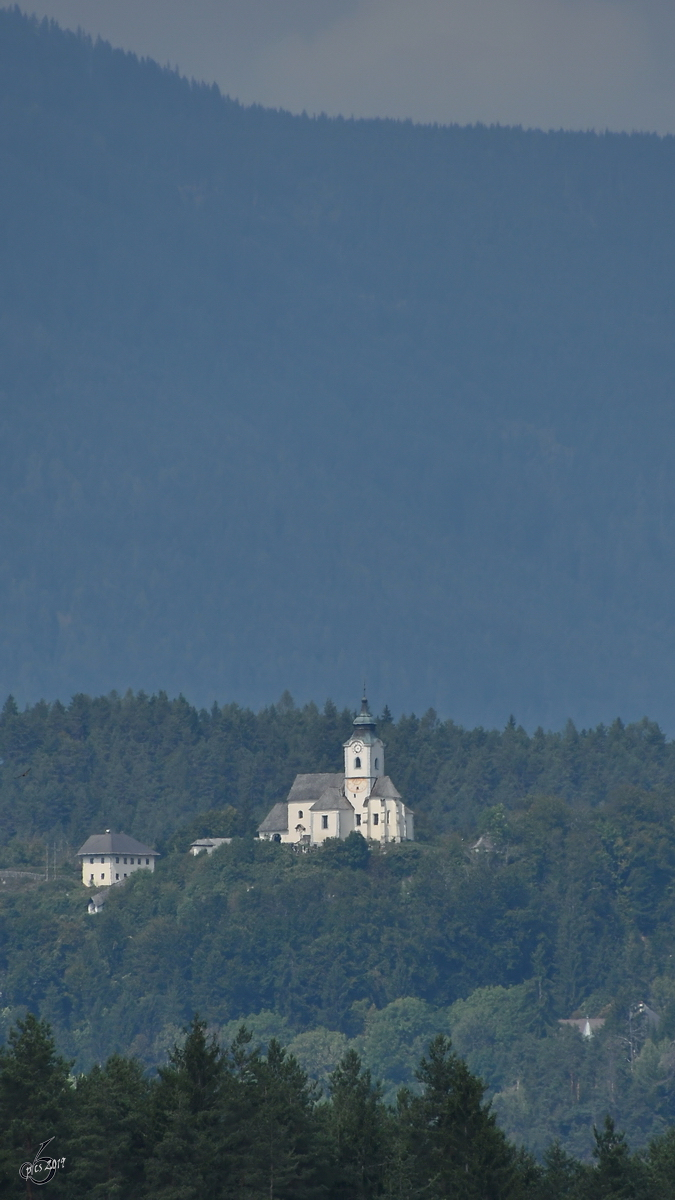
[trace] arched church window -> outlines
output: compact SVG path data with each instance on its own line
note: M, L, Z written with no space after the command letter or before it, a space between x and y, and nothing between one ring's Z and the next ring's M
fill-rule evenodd
M379 762L378 758L375 758L374 763L375 769L379 769Z
M360 757L357 756L355 759L355 768L360 770L361 766L361 762Z
M303 810L298 810L298 818L303 818Z

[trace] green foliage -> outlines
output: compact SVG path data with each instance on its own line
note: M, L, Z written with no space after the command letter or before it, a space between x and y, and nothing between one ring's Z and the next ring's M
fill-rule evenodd
M392 1103L400 1086L411 1084L418 1064L426 1046L435 1035L450 1032L451 1020L449 1010L438 1010L420 999L409 997L395 1000L380 1010L372 1008L366 1013L364 1032L355 1042L374 1077L386 1082L386 1099Z
M8 1046L0 1049L0 1179L3 1190L18 1189L18 1168L22 1162L32 1163L42 1143L52 1139L44 1154L59 1159L66 1154L64 1144L68 1121L73 1105L73 1095L69 1080L69 1064L57 1053L48 1025L30 1013L9 1032ZM62 1194L64 1175L58 1170L56 1176L48 1182L57 1196ZM27 1180L26 1195L37 1195L35 1187ZM36 1174L37 1185L46 1181Z
M538 1179L534 1183L533 1190L534 1196L541 1200L577 1200L589 1189L593 1176L589 1168L580 1163L564 1151L558 1142L554 1141L547 1148L543 1156L543 1168Z
M330 1078L347 1051L349 1044L347 1037L342 1032L318 1028L295 1035L289 1045L289 1049L309 1078L317 1083L325 1096L328 1092L330 1087ZM250 1023L248 1018L246 1024Z
M521 1189L516 1157L483 1099L485 1088L452 1050L449 1040L440 1035L431 1042L427 1057L423 1058L417 1075L423 1090L419 1097L402 1092L399 1104L400 1119L407 1136L408 1153L415 1160L418 1180L428 1180L426 1194L443 1199L472 1200L515 1200Z
M594 1155L597 1161L596 1169L592 1176L588 1190L589 1197L598 1197L604 1200L615 1197L619 1200L641 1200L647 1197L650 1189L646 1170L642 1161L631 1156L625 1135L616 1131L612 1118L607 1115L602 1130L594 1129L595 1142Z
M567 1154L556 1140L545 1148L540 1162L507 1140L486 1097L486 1086L472 1073L443 1034L432 1038L417 1068L415 1090L401 1088L395 1104L386 1105L382 1089L353 1047L347 1049L329 1075L324 1097L293 1056L272 1037L263 1055L245 1026L241 1026L228 1046L208 1032L206 1022L195 1016L157 1073L147 1077L136 1060L115 1056L72 1081L67 1065L55 1052L50 1029L30 1015L10 1031L8 1046L0 1055L2 1194L21 1190L17 1167L44 1142L42 1124L53 1129L66 1165L51 1182L52 1192L67 1199L124 1200L188 1200L207 1195L213 1200L411 1200L424 1197L456 1200L669 1200L673 1195L673 1129L652 1141L647 1149L635 1154L609 1114L594 1131L594 1152L585 1163ZM37 1194L29 1179L24 1194Z
M154 1122L153 1151L147 1166L147 1178L152 1194L164 1200L195 1200L204 1195L214 1194L225 1168L226 1125L224 1095L226 1075L222 1051L215 1041L206 1037L206 1024L194 1017L183 1045L175 1048L170 1057L169 1066L161 1069L159 1081L154 1090Z
M655 1139L650 1145L646 1160L650 1184L653 1194L663 1200L672 1200L675 1196L675 1129L671 1129L659 1139Z
M351 732L352 715L327 703L322 713L312 703L302 708L273 706L255 714L234 704L199 712L182 698L127 694L94 698L78 694L68 706L40 703L21 713L6 705L0 722L0 839L7 866L18 858L44 866L44 840L74 849L94 830L115 827L165 848L186 848L196 836L240 836L248 833L276 801L284 798L297 771L340 771L342 764L341 744ZM583 731L572 738L556 733L527 735L523 729L498 731L466 730L450 721L429 723L405 716L386 726L387 769L427 834L493 832L507 861L524 841L550 862L573 833L570 821L611 801L611 808L596 825L600 849L610 857L613 875L647 925L655 920L654 895L661 896L673 865L671 790L675 783L675 748L651 722ZM355 834L349 846L335 846L336 855L354 854L353 866L365 865L366 849ZM514 770L514 739L518 749L518 770ZM645 831L635 840L636 820Z
M70 1136L70 1161L67 1179L69 1191L73 1196L85 1195L92 1200L135 1200L142 1195L146 1156L151 1142L150 1085L137 1061L115 1055L102 1067L95 1065L89 1073L78 1078Z
M184 826L177 830L169 842L170 851L186 852L193 842L201 838L225 838L243 835L254 831L246 828L246 824L236 809L231 804L222 809L214 809L199 814Z
M80 1070L129 1050L147 1064L161 1063L195 1009L229 1043L245 1018L264 1054L274 1037L286 1045L326 1095L329 1077L347 1049L355 1049L390 1103L401 1085L413 1086L414 1067L431 1037L449 1033L472 1071L483 1079L506 1131L540 1155L554 1137L576 1156L589 1156L593 1130L608 1110L638 1147L674 1124L675 1020L675 827L670 746L643 726L529 737L510 724L501 734L461 730L450 722L401 720L387 725L389 767L398 785L407 775L417 815L447 832L416 843L371 849L359 834L307 854L237 834L214 855L192 858L183 849L212 819L246 831L285 791L297 770L340 768L340 721L348 733L351 714L284 704L256 715L236 707L199 714L183 701L130 695L15 711L10 704L0 725L0 754L14 773L0 767L0 821L8 854L43 839L73 844L107 823L162 845L156 873L140 873L109 896L104 912L89 917L86 894L64 849L57 857L57 878L0 889L0 1027L5 1030L28 1009L48 1020ZM574 1014L608 1018L590 1044L557 1022ZM471 850L481 827L498 840L490 854ZM43 797L58 790L61 798L58 829ZM452 770L455 782L441 806L439 786ZM32 769L23 781L17 777L29 745ZM460 792L475 797L467 818ZM514 741L518 750L519 775L512 771ZM223 803L229 787L238 807Z
M263 1194L273 1200L308 1200L322 1193L325 1182L324 1148L321 1130L313 1119L313 1106L318 1094L297 1062L276 1040L271 1040L265 1059L255 1059L252 1068L254 1092L251 1145L253 1194Z
M372 1200L383 1192L395 1141L393 1122L383 1103L381 1085L373 1083L370 1071L362 1068L361 1060L355 1050L349 1050L330 1077L329 1126L335 1151L335 1169L334 1194L346 1200Z
M359 831L352 831L345 840L330 839L325 843L323 859L325 863L333 865L337 868L348 867L354 870L364 869L368 867L371 853L367 841Z

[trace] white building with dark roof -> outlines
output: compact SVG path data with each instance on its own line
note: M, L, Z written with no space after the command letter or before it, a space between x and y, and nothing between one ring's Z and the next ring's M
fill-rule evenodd
M123 833L113 833L108 830L103 834L93 835L86 841L77 854L82 864L82 882L88 886L107 887L122 881L136 871L142 869L154 871L155 861L159 856L158 852Z
M259 827L258 834L263 839L306 846L320 845L328 838L345 838L355 830L370 840L382 843L414 840L413 813L406 805L390 778L384 772L384 744L376 734L376 725L364 696L360 713L354 721L354 731L344 746L344 773L298 774L285 801L275 805Z
M189 849L191 854L195 856L205 853L208 855L212 854L221 844L229 844L233 841L231 837L206 837L195 840L191 845Z

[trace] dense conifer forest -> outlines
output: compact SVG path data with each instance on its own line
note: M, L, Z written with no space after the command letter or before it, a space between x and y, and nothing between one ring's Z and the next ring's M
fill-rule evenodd
M595 1133L592 1160L582 1164L553 1143L540 1163L507 1141L484 1098L484 1088L441 1034L433 1039L415 1071L416 1090L401 1088L393 1106L384 1104L380 1087L352 1049L346 1052L328 1078L325 1094L310 1082L296 1060L273 1038L263 1055L242 1026L230 1046L222 1047L196 1017L155 1078L148 1079L134 1060L116 1056L75 1079L69 1075L69 1063L56 1053L48 1026L29 1016L10 1032L8 1047L0 1051L0 1180L5 1194L18 1193L20 1171L29 1197L38 1194L34 1185L50 1184L53 1195L66 1197L185 1198L292 1200L409 1200L426 1195L437 1200L594 1200L619 1196L636 1200L670 1200L675 1194L675 1130L653 1140L645 1152L634 1154L609 1117Z
M28 1011L49 1022L61 1052L85 1072L114 1053L129 1054L151 1071L161 1064L196 1011L224 1046L232 1042L243 1019L264 1051L276 1038L323 1089L346 1052L355 1051L393 1105L400 1086L415 1087L415 1068L433 1036L446 1035L483 1083L503 1130L541 1156L556 1137L569 1152L586 1160L607 1113L637 1149L675 1124L675 748L651 722L529 735L511 720L502 731L466 730L433 714L379 717L389 772L416 815L418 842L372 850L359 835L306 854L253 837L257 823L300 771L338 770L354 714L331 705L296 707L288 694L259 714L233 705L198 711L181 699L130 693L33 706L22 711L8 698L0 719L0 984L4 1035ZM155 874L142 872L111 894L103 912L90 916L74 853L89 835L108 826L155 844L162 854ZM189 842L205 833L234 839L207 858L188 855ZM605 1020L590 1041L559 1021L574 1016Z

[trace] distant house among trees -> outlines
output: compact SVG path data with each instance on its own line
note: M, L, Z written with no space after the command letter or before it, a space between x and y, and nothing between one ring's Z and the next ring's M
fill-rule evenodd
M141 843L123 833L116 833L106 830L104 834L91 835L77 853L82 863L82 882L88 886L108 887L123 880L136 871L144 869L154 871L155 861L159 856L156 850Z
M366 839L384 844L414 839L413 812L407 807L392 781L384 772L384 744L376 735L376 724L364 696L360 712L353 722L354 732L344 746L344 773L297 774L286 801L276 804L259 827L258 834L263 839L309 847L321 844L329 838L346 839L352 831L361 833Z
M107 898L109 889L106 888L90 897L88 904L88 912L91 914L95 914L102 911Z
M220 845L231 843L232 837L204 837L198 839L191 844L190 849L191 855L196 856L203 853L212 854Z

